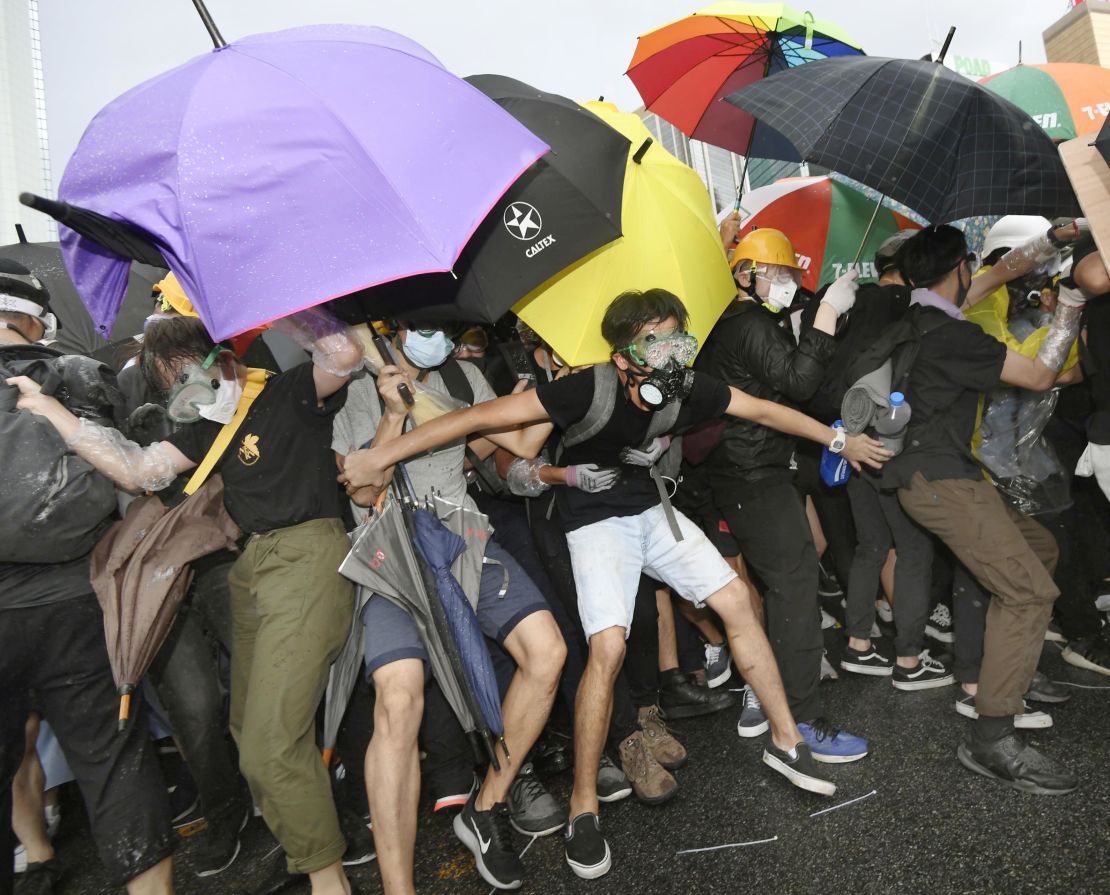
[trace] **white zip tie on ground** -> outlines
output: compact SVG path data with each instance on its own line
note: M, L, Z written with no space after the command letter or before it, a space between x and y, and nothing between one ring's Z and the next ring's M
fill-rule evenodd
M677 855L710 852L719 850L763 844L777 841L779 837L777 835L771 838L760 840L732 843L709 847L681 850L675 853Z
M1110 685L1086 685L1064 681L1057 681L1053 680L1052 682L1061 685L1092 690L1105 690L1110 689Z
M864 795L839 804L810 814L809 817L811 818L831 812L866 799L877 794L877 790L874 790Z
M539 837L538 835L534 835L527 845L524 848L518 857L523 857L523 856L535 842ZM488 895L494 895L498 891L496 887L491 889Z

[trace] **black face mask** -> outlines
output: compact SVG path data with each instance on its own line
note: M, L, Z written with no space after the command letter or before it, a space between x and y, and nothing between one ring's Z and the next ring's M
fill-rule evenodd
M693 387L694 371L677 364L671 364L667 368L655 369L638 379L639 394L643 403L656 410L675 400L682 400L689 396Z
M962 275L958 274L959 280L959 287L956 298L956 307L961 308L966 301L970 289L971 281L970 275L966 286L964 284Z

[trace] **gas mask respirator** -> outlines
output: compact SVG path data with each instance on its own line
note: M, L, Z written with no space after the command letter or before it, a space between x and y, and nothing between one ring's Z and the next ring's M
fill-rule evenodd
M676 331L665 335L647 334L621 351L631 361L638 379L639 394L642 401L653 409L658 409L675 400L681 400L689 396L694 382L694 372L686 367L697 354L698 340L692 334Z
M243 384L238 377L233 354L218 344L201 363L191 362L182 367L169 390L166 408L167 416L176 423L191 423L203 418L222 424L228 424L234 416L243 392Z

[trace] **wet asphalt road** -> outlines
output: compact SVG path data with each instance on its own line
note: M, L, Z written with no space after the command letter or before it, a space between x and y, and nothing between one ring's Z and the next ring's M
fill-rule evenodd
M1022 794L966 771L955 758L955 747L968 722L954 713L955 687L901 694L885 679L846 675L822 687L828 716L871 739L872 755L856 764L825 766L839 790L831 800L799 791L761 764L762 740L740 740L734 731L739 709L672 725L692 758L677 774L682 790L669 805L653 808L628 800L603 808L602 822L613 853L613 870L599 881L579 881L565 864L559 835L534 841L524 856L528 874L521 893L562 893L758 893L764 895L880 894L968 895L972 893L1109 895L1110 879L1110 679L1063 664L1057 646L1047 643L1041 667L1054 679L1102 689L1076 688L1069 704L1050 708L1056 726L1032 733L1031 741L1081 774L1081 788L1070 796L1040 797ZM490 892L475 872L470 854L454 837L448 820L422 808L416 874L417 892L474 895ZM190 842L184 840L175 871L176 891L190 895L249 891L275 860L264 858L275 844L259 818L245 830L242 856L225 874L200 881L190 873ZM61 893L84 895L107 891L80 811L71 804L57 842L67 873ZM382 891L375 862L351 870L351 877L362 894ZM569 791L569 773L547 781L564 805ZM689 854L678 851L768 839L769 843ZM872 796L815 818L812 813L873 792Z

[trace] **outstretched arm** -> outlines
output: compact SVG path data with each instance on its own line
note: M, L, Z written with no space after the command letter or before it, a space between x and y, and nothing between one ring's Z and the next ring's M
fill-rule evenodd
M1022 276L1044 263L1055 255L1057 248L1047 232L1009 251L989 270L973 279L966 300L966 308L991 294L1000 286ZM1058 243L1066 244L1078 240L1088 229L1086 219L1076 219L1050 232Z
M732 398L726 410L727 415L751 421L785 433L807 439L823 446L828 446L835 436L831 428L800 412L774 402L756 398L734 387L730 387ZM894 454L882 447L881 443L862 434L848 435L842 454L857 471L862 463L878 468Z
M382 488L388 483L391 468L397 463L464 437L474 432L480 432L487 436L504 432L518 426L549 421L549 416L538 398L536 392L532 390L481 403L476 406L453 412L423 424L409 432L384 444L364 450L353 451L346 457L345 468L339 479L348 489L348 493L366 487ZM542 442L530 455L537 454Z

